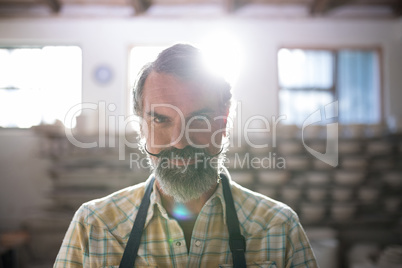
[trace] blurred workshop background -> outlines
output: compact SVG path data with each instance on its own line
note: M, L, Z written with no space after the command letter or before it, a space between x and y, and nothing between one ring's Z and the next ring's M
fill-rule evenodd
M149 173L146 160L137 147L138 118L132 116L131 90L140 66L154 58L160 50L176 43L190 43L203 49L212 70L222 73L232 85L237 115L232 122L231 141L226 164L234 180L246 187L288 204L297 212L308 234L320 264L323 268L402 267L402 2L398 0L66 0L0 0L0 267L51 268L72 215L82 203L145 180Z

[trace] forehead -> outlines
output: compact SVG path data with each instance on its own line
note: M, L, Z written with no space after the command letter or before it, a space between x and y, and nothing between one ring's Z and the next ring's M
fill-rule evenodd
M206 109L217 112L219 109L219 102L217 93L201 85L191 82L184 81L172 75L163 73L151 72L145 82L143 94L143 105L145 113L152 111L167 112L173 112L171 106L175 107L181 111L185 115L201 109Z

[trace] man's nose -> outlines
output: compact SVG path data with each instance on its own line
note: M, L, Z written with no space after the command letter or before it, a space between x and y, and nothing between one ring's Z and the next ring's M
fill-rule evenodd
M172 132L171 133L171 143L170 141L171 146L176 148L179 149L184 149L187 145L188 147L189 143L186 136L187 136L185 132L186 132L185 125L184 125L180 122L178 122L173 128Z

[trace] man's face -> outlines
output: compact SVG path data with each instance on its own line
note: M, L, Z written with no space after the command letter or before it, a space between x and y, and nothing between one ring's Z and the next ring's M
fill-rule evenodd
M165 193L174 197L182 203L198 197L205 191L210 189L216 181L219 165L210 163L205 157L219 153L226 126L226 115L222 113L217 93L194 83L185 82L171 75L161 73L151 72L144 85L143 98L143 114L142 135L145 139L147 150L154 154L162 154L158 157L150 156L160 186Z

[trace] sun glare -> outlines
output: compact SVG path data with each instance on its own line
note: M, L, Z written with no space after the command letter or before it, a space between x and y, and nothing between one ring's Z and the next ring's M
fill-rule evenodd
M240 72L240 68L242 64L243 56L242 49L240 44L238 40L232 35L227 32L216 32L205 38L203 42L199 44L199 48L203 51L204 55L205 61L209 69L213 72L223 76L232 86L236 83Z
M26 48L0 49L0 126L5 127L11 127L26 128L43 123L51 124L58 120L63 121L66 113L73 106L81 102L81 98L82 76L81 71L82 59L81 48L74 46L47 46L40 48ZM74 127L71 124L65 127Z

